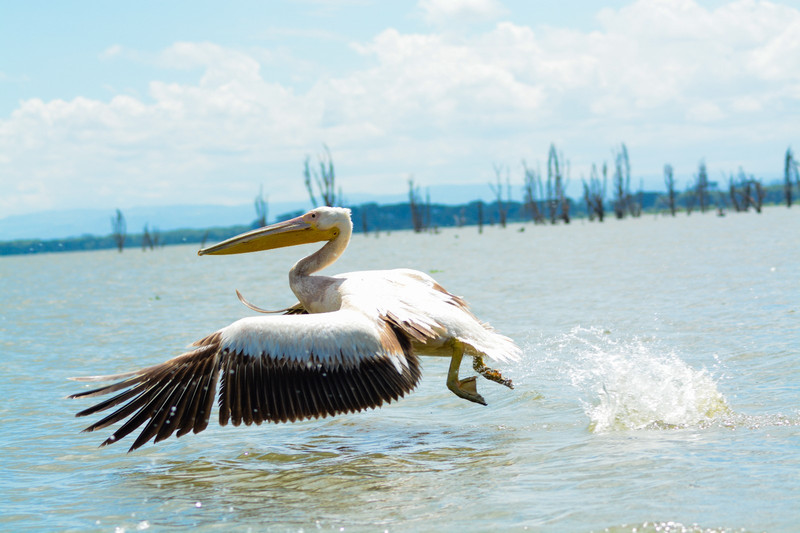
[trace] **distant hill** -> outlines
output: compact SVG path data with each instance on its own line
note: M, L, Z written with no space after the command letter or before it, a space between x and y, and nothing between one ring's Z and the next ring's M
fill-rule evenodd
M114 214L114 210L102 209L73 209L71 210L49 211L24 215L11 216L0 220L0 241L27 239L60 239L90 235L108 235L111 231L110 219ZM255 217L255 211L252 205L238 206L176 206L138 207L123 210L129 233L141 233L146 223L150 229L156 228L161 231L180 229L195 229L216 226L227 226L249 224ZM283 205L285 210L303 209L303 205L299 203Z
M89 235L102 236L111 233L110 219L115 209L90 209L55 210L29 214L11 216L0 219L0 241L44 239L62 239ZM234 206L204 205L184 205L137 207L122 209L129 233L141 233L146 223L150 229L156 228L162 232L179 229L197 229L251 224L256 217L253 203ZM448 205L463 204L480 199L487 201L491 200L491 192L487 184L456 185L422 188L423 197L429 190L431 202ZM379 195L355 194L345 196L345 204L350 205L359 205L367 203L394 204L407 201L406 194ZM270 222L286 213L308 209L312 206L306 201L268 203Z

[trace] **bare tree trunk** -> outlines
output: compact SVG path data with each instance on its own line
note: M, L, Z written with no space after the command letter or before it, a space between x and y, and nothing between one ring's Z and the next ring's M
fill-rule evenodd
M424 225L423 216L420 204L421 202L419 188L414 186L413 179L409 178L408 182L409 184L409 204L411 212L413 231L419 233L423 231Z
M569 223L570 219L569 211L570 207L565 192L568 180L565 176L565 171L569 165L565 165L563 154L559 155L553 143L551 143L548 155L548 175L547 182L548 212L551 224L555 224L557 219L562 219L565 223Z
M792 178L793 176L800 186L800 176L798 176L798 168L797 164L794 160L794 157L791 148L787 148L785 157L784 174L784 193L786 205L790 208L793 202L792 191L793 187Z
M596 216L599 222L603 222L605 213L604 202L606 192L607 174L607 166L603 164L603 180L601 181L598 173L596 164L593 163L589 181L588 183L584 181L584 194L590 219L593 220Z
M582 181L584 197L584 201L586 205L587 213L588 218L590 222L594 220L595 215L593 203L588 183L587 183L585 179Z
M689 183L687 186L684 197L685 197L686 209L687 216L690 216L694 208L697 198L695 192L695 187L693 183Z
M664 169L664 178L668 196L668 206L672 217L676 217L676 198L674 177L673 172L673 167L669 164L665 164Z
M763 201L766 195L766 192L763 187L760 180L755 179L754 176L751 176L751 181L753 185L755 192L754 205L756 212L760 214L762 209Z
M151 236L148 228L148 224L145 224L143 231L141 244L142 246L142 251L147 251L145 250L149 247L152 251L153 247Z
M319 170L311 168L310 156L307 156L304 163L304 180L306 188L309 194L312 205L316 207L318 205L316 196L314 192L315 187L324 206L334 206L342 202L341 189L337 198L335 184L335 172L331 154L327 145L323 145L324 149L324 153L317 156L318 162Z
M736 185L733 174L731 174L729 181L729 194L731 202L735 211L740 212L745 209L742 204L740 200L740 196L741 194Z
M117 246L119 252L121 253L123 250L126 237L126 223L125 218L121 211L117 208L115 216L111 217L112 232L112 236Z
M705 212L707 206L708 194L708 186L709 188L706 166L704 161L699 162L698 174L696 175L695 192L701 213Z
M267 222L268 214L268 206L267 199L264 198L263 191L263 185L261 185L259 189L259 194L255 197L254 201L254 205L257 217L255 223L256 227L261 227L266 226Z
M531 217L535 224L539 224L544 223L544 215L540 207L540 201L542 188L541 171L528 168L524 160L523 162L524 174L524 201L526 213Z
M616 153L615 160L614 189L614 210L616 218L620 219L624 218L625 214L629 209L630 197L630 165L626 145L623 143L619 152Z
M506 228L507 211L507 207L503 200L503 192L502 175L503 167L499 165L495 164L494 169L496 177L496 184L489 183L489 186L496 198L499 220L501 227ZM508 175L508 170L506 166L506 172Z
M430 195L429 188L426 187L426 193L424 217L424 226L426 230L430 231L432 228L432 211Z

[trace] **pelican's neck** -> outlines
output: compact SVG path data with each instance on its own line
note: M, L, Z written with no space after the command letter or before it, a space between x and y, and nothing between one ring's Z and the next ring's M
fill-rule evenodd
M319 283L327 278L310 275L321 270L334 263L346 249L352 234L352 223L339 228L339 234L314 253L298 261L292 268L289 273L290 286L297 297L308 308L309 301L321 297Z

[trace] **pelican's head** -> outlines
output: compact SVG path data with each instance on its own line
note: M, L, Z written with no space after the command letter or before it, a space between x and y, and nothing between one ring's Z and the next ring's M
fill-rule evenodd
M342 232L351 233L352 225L349 209L337 207L318 207L298 217L250 231L231 238L212 246L199 250L197 255L216 255L244 253L317 242L335 240Z

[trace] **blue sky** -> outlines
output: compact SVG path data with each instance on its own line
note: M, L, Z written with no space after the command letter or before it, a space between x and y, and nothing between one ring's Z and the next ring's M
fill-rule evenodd
M422 0L418 1L312 0L307 1L3 2L0 20L0 217L54 209L190 204L247 204L262 185L271 202L304 200L303 159L329 145L344 194L405 193L409 176L422 186L489 183L496 165L507 167L513 185L522 184L522 161L544 168L551 141L568 160L573 189L594 163L612 162L614 148L624 141L630 154L633 177L648 189L661 189L663 164L671 163L681 186L691 180L701 159L706 161L712 179L724 179L740 167L769 181L780 177L785 148L800 145L800 1L684 0L535 2L502 0Z

